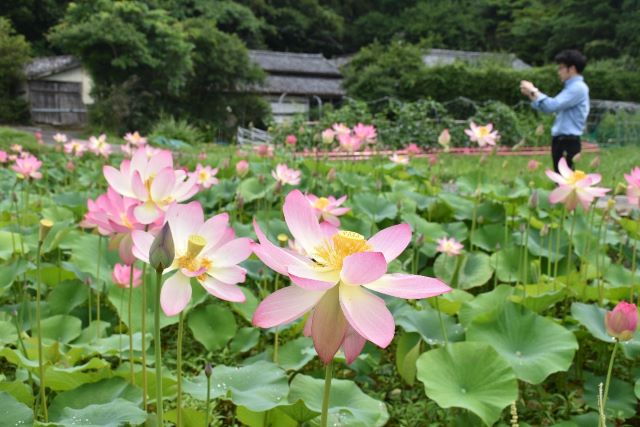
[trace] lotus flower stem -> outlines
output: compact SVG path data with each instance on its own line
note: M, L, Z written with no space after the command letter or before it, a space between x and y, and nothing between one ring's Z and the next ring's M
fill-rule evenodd
M276 325L274 337L274 341L273 362L278 365L279 355L279 327L277 326ZM279 274L276 274L276 276L274 286L274 292L278 290L279 286Z
M632 273L631 277L630 290L630 294L629 298L630 302L633 302L633 296L635 284L635 278L637 266L636 264L637 258L637 244L638 240L634 239L632 258L632 262L631 269Z
M600 252L599 249L596 253L596 277L599 294L599 305L602 306L604 297L603 292L602 283L600 275ZM598 249L602 245L600 245L602 237L602 233L603 225L605 221L605 216L603 216L599 225L597 233Z
M177 409L176 407L177 414L176 423L178 427L182 426L182 359L182 343L184 324L184 310L180 312L179 317L178 337L177 344L177 367L176 365L177 373Z
M38 334L37 342L38 344L38 357L40 388L40 405L42 409L45 423L48 422L48 416L46 398L45 371L44 367L43 350L42 338L41 319L41 252L43 239L39 239L36 257L37 280L36 285L36 319Z
M154 313L154 342L155 364L156 388L156 426L163 426L163 413L162 390L162 377L161 354L160 318L160 312L161 308L160 303L160 296L162 281L162 270L160 269L156 271L156 287Z
M618 346L618 342L616 339L611 355L607 375L605 383L604 394L602 401L601 413L600 422L600 427L606 427L606 415L605 411L608 394L611 377L614 362L616 353Z
M128 301L128 325L129 347L130 377L131 384L135 385L134 359L133 338L132 310L133 291L134 269L135 262L130 267Z
M443 336L444 342L445 343L444 347L447 348L448 344L448 338L446 330L440 309L439 304L439 298L440 297L436 296L434 297L436 309L438 312L439 321Z
M322 406L321 415L321 420L320 427L328 427L328 412L330 395L331 383L333 371L333 359L326 365L325 374L325 381L324 386Z
M559 254L560 242L560 237L564 227L564 220L566 213L566 208L563 204L563 206L559 227L557 228L556 239L555 251ZM554 279L557 278L558 272L559 257L558 255L554 264Z
M147 300L146 273L146 268L147 264L143 262L142 273L142 286L141 290L142 294L142 310L141 333L142 365L143 398L143 408L146 412L147 404L147 372L146 349L146 322Z
M205 427L209 427L210 405L210 401L211 379L211 374L206 374L206 370L205 368L205 372L207 380L207 384L206 403L206 410Z
M469 251L473 251L474 244L473 243L474 237L477 221L477 213L478 197L474 196L473 210L472 215L472 221L469 239Z
M97 266L96 271L96 287L97 285L96 294L96 310L97 308L96 317L97 323L96 332L96 336L99 340L100 336L100 303L101 294L100 275L100 267L102 255L102 235L99 235L98 244Z
M523 300L525 300L527 296L527 288L526 288L528 281L529 256L528 245L530 231L531 219L532 215L530 209L529 212L525 232L524 249L523 247L524 253L524 271L522 276L523 284Z
M587 239L585 248L583 256L581 258L580 268L580 272L583 273L583 280L586 284L588 273L587 260L590 253L591 247L591 239ZM591 232L593 225L595 214L595 209L590 209L588 216L588 228L589 232Z
M568 255L568 259L567 263L568 273L569 275L571 272L572 265L573 245L573 237L575 228L576 220L576 215L575 209L572 213L572 219L569 238Z

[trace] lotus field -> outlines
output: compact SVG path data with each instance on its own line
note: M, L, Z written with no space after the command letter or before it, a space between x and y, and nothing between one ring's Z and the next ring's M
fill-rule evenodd
M581 158L574 172L561 160L558 173L545 169L549 159L497 156L498 131L471 123L467 143L483 148L484 156L448 154L450 135L445 129L438 140L442 148L427 155L414 144L391 155L377 151L376 129L360 123L353 128L338 124L318 134L318 141L347 153L346 161L297 152L295 134L275 145L248 148L201 146L172 151L154 145L135 131L121 139L102 136L79 142L59 133L50 141L14 133L0 146L0 425L101 426L417 426L609 426L638 425L640 335L637 331L640 170L640 158L620 156L606 166ZM370 158L356 161L355 155L365 150Z

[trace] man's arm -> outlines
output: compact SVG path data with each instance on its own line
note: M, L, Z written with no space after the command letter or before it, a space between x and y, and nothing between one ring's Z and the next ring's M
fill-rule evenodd
M538 92L535 97L532 103L532 107L546 113L552 113L569 108L581 102L583 95L581 88L578 84L574 84L564 89L555 97L550 97L544 93Z

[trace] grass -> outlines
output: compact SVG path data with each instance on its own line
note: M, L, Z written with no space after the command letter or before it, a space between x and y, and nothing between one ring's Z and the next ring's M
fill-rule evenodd
M10 151L10 147L14 144L18 144L28 151L39 151L40 147L37 143L35 136L31 133L15 130L5 127L0 127L0 150Z

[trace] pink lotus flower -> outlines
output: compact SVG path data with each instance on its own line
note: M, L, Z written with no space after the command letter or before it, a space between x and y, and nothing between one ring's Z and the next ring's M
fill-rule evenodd
M71 172L72 172L76 169L75 165L72 160L68 160L66 164L66 169Z
M88 149L96 155L100 155L104 157L104 158L108 158L112 151L111 145L106 142L106 134L101 134L98 138L91 136L89 140L89 144Z
M6 163L8 159L8 155L6 151L0 150L0 163Z
M430 166L435 166L437 164L438 160L437 156L435 155L430 155L429 158L429 162Z
M129 144L130 144L136 147L139 147L147 144L147 138L141 136L138 131L134 131L136 132L126 134L123 139Z
M203 151L199 153L198 158L201 161L205 161L207 158L207 153Z
M625 179L627 182L627 196L629 203L635 205L639 205L640 201L640 167L635 167L630 174L624 174Z
M269 145L265 144L262 144L253 148L256 154L260 157L272 157L273 155L273 147Z
M405 165L409 164L409 157L404 155L399 155L398 153L394 153L389 159L394 163L396 164Z
M401 224L384 229L368 240L359 234L348 231L340 231L330 236L323 233L317 219L317 214L305 196L299 190L294 190L286 197L283 209L286 223L296 243L303 247L306 257L272 244L262 232L255 220L254 227L260 243L253 245L255 253L267 266L291 279L292 285L276 291L260 303L252 320L256 326L268 328L294 321L312 310L305 327L306 333L312 336L316 350L325 364L331 361L338 349L342 346L348 363L354 362L367 340L383 348L387 347L393 338L395 330L394 320L383 299L373 294L369 290L402 298L418 299L437 295L450 291L449 287L437 279L405 274L386 274L388 264L402 253L411 240L411 230L409 224Z
M291 169L285 164L278 164L275 170L272 170L272 177L283 185L287 184L292 185L297 185L300 183L301 173L299 170Z
M336 199L332 195L327 198L323 197L318 198L316 195L311 194L307 194L306 197L309 202L314 209L318 219L325 221L336 227L340 227L340 221L337 217L345 214L349 212L352 208L340 207L347 199L346 195Z
M406 148L406 152L411 156L412 155L416 155L421 153L422 151L420 147L417 144L413 143L409 143Z
M438 138L438 142L443 148L446 153L450 150L450 145L451 137L448 129L446 127L441 133Z
M529 171L535 171L539 168L540 164L540 162L534 159L533 159L528 162L527 167Z
M606 313L605 318L605 325L608 334L620 341L627 341L631 340L637 328L638 318L637 306L621 300L612 311Z
M589 206L594 199L605 195L611 189L596 187L591 187L601 181L601 174L587 174L580 170L572 171L568 166L564 157L557 163L560 174L547 169L546 174L550 179L559 184L557 188L550 193L549 198L550 203L554 204L559 203L564 203L567 209L571 211L575 209L579 201L584 209L588 210Z
M171 152L161 150L149 160L145 148L139 148L131 160L124 160L121 164L119 170L111 166L104 166L103 171L105 178L113 189L123 196L136 199L143 203L134 208L134 217L143 224L150 224L157 220L172 204L187 200L198 191L198 187L195 176L190 176L182 170L173 170L173 158Z
M15 159L15 164L11 167L17 174L18 178L25 179L42 179L42 174L38 171L43 163L36 158L36 157L27 153L27 155Z
M167 316L173 316L184 310L191 298L192 289L190 283L190 278L195 278L207 292L223 300L235 302L245 302L245 295L236 284L245 281L246 270L238 265L252 254L251 240L247 238L236 238L233 230L228 224L228 214L224 213L214 216L205 222L202 207L197 201L184 205L173 205L167 210L166 219L170 226L175 249L175 257L172 266L165 270L164 274L177 269L176 273L166 280L162 287L160 296L162 309ZM154 237L151 233L135 230L132 235L134 243L133 251L136 257L149 264L149 253Z
M238 176L243 177L246 175L249 170L249 164L247 160L241 160L236 163L236 172Z
M374 143L377 136L377 132L374 126L370 125L365 125L359 122L353 129L353 134L359 139L367 143Z
M71 141L65 144L64 145L64 151L65 153L74 155L77 157L82 157L82 156L87 149L86 145L80 141L76 140L71 140Z
M19 144L12 144L10 148L11 150L17 153L19 153L23 151L23 147Z
M199 185L203 188L207 189L219 182L215 176L218 172L218 168L213 169L208 165L204 167L200 164L198 164L195 171L196 172L191 173L196 177L197 183Z
M53 140L57 143L62 144L62 143L66 143L68 140L66 135L61 133L57 133L53 136Z
M477 126L474 122L470 122L470 129L465 129L465 132L469 137L472 142L478 142L479 147L490 146L494 146L499 136L498 132L493 130L493 125L490 123L484 126Z
M285 143L290 146L295 146L297 142L297 138L295 135L291 134L289 136L288 134L285 140Z
M321 137L322 135L322 140L324 144L329 144L333 143L336 134L332 129L328 128L323 131Z
M438 245L436 250L449 256L456 256L460 254L464 246L453 237L450 238L444 237L437 240Z
M359 138L355 136L348 134L338 134L338 138L339 144L341 149L350 153L356 152L361 148L363 141Z
M342 135L350 135L351 133L351 129L345 125L341 123L334 123L332 126L333 132L334 130L335 135L339 136Z
M114 268L112 272L112 279L114 283L117 287L122 288L129 288L131 271L132 266L125 264L115 264ZM135 288L142 284L142 271L134 267L133 270L133 276L132 287Z

